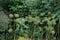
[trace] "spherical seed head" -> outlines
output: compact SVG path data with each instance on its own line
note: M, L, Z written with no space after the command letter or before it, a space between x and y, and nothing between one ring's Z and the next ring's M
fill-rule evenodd
M9 14L9 17L12 18L14 17L13 14Z
M8 31L8 32L12 32L13 30L11 27Z
M17 19L19 16L19 14L14 14L14 15Z

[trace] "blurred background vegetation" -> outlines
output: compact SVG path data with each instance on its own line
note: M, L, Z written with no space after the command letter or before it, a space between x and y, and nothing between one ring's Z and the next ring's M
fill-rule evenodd
M0 40L60 40L60 0L0 0Z

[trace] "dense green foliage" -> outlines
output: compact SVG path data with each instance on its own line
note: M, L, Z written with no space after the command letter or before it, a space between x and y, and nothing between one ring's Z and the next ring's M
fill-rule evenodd
M22 37L21 36L30 38L32 40L44 40L42 39L51 40L60 40L59 37L60 37L59 33L60 35L60 28L59 30L60 26L60 0L4 0L6 1L1 0L0 3L0 4L2 8L2 10L9 12L10 13L7 13L10 19L9 25L7 30L6 33L7 37L6 35L6 40L18 40L18 37ZM4 35L3 33L1 37ZM3 39L0 40L4 40L4 36Z

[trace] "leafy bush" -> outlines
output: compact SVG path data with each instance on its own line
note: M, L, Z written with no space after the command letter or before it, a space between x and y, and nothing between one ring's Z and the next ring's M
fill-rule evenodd
M9 18L10 18L12 22L9 23L9 29L11 29L11 30L9 30L8 32L11 32L11 33L8 33L8 34L11 34L13 38L14 37L14 40L21 40L17 38L23 36L23 37L27 37L30 38L31 40L40 40L40 39L43 40L43 39L46 39L46 40L60 40L58 38L60 37L60 35L59 35L60 32L59 31L60 31L59 27L60 28L60 25L59 25L60 24L60 9L59 8L60 8L60 5L59 4L60 4L59 0L9 0L8 3L4 1L4 2L1 3L4 3L5 2L5 4L7 4L7 5L5 5L5 7L4 6L2 6L4 10L5 9L5 10L8 10L8 12L10 12L11 14L9 14ZM11 33L13 33L13 35ZM7 0L6 0L7 1ZM5 8L6 7L6 8ZM12 32L11 31L12 31ZM7 40L8 40L8 39ZM22 40L23 40L23 39Z

